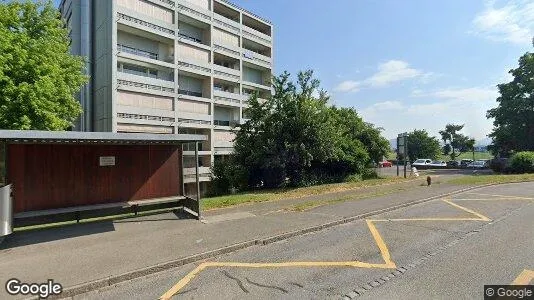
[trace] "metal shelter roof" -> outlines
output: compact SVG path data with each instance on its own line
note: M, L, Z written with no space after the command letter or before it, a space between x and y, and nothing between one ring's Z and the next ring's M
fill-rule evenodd
M198 142L207 140L207 135L177 134L161 134L139 133L124 133L102 132L87 132L65 131L46 131L24 130L0 130L0 142L4 142L14 144L103 144L129 145L127 144L146 145L150 145L154 144L161 145L176 145L186 143Z

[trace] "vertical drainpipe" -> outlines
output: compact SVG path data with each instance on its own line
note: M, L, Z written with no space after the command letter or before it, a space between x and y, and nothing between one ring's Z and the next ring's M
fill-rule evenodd
M86 75L90 76L88 83L82 88L80 100L83 111L82 119L80 121L80 131L92 131L92 87L92 65L93 61L92 50L92 29L91 31L92 23L92 1L88 0L81 0L80 5L80 15L81 19L80 26L80 38L81 42L80 49L80 55L86 58Z
M195 170L196 180L196 184L197 198L196 196L197 204L197 212L198 214L197 219L199 220L201 219L200 206L200 194L199 175L199 165L198 161L199 157L198 152L198 146L199 142L197 140L195 143L195 164L196 172Z

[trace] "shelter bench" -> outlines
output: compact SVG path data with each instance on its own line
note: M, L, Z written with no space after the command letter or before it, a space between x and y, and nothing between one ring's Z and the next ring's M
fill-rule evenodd
M183 196L168 197L142 200L136 200L112 203L100 204L77 206L53 209L39 210L16 213L14 215L14 220L15 226L27 226L48 223L52 221L57 222L71 221L76 220L78 224L81 219L85 219L97 217L110 216L122 213L129 213L133 212L136 216L140 211L144 211L168 208L178 208L183 207L183 202L190 199Z

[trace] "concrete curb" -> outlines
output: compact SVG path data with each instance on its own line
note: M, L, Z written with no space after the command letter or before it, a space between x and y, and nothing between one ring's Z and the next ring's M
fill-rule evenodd
M261 239L255 239L209 251L177 259L172 261L119 274L69 287L64 289L62 294L55 297L49 297L49 299L62 299L78 295L110 286L144 276L175 268L184 265L220 255L229 253L256 245L265 245L308 233L315 232L328 228L366 218L375 215L396 210L402 208L461 193L477 189L504 184L511 184L509 183L495 183L470 187L406 203L346 218L323 224L305 228ZM39 299L35 297L29 299Z

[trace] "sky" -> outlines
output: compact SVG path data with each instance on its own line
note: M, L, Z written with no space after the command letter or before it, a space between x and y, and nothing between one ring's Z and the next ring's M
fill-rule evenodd
M516 67L518 58L527 51L532 51L532 38L534 34L534 2L523 0L492 1L480 0L455 0L439 1L417 0L336 0L332 1L306 0L233 0L240 6L272 21L274 25L274 62L276 75L286 70L293 74L301 70L312 69L324 89L329 92L333 105L355 107L364 120L384 128L384 136L392 140L399 133L425 128L430 134L437 136L447 123L465 124L464 133L479 140L483 139L492 131L492 121L485 118L486 111L498 105L495 100L498 95L496 84L511 81L508 70Z
M532 38L534 34L534 2L530 0L455 0L439 1L417 0L331 0L231 0L236 4L272 21L274 25L274 73L279 74L285 70L293 74L311 68L323 87L329 93L333 105L356 108L364 120L384 128L384 136L391 140L399 133L425 128L430 134L437 136L447 123L465 124L464 133L479 140L483 139L492 131L492 121L485 118L487 110L496 106L497 84L510 81L512 77L506 71L516 67L518 58L527 51L532 51Z

